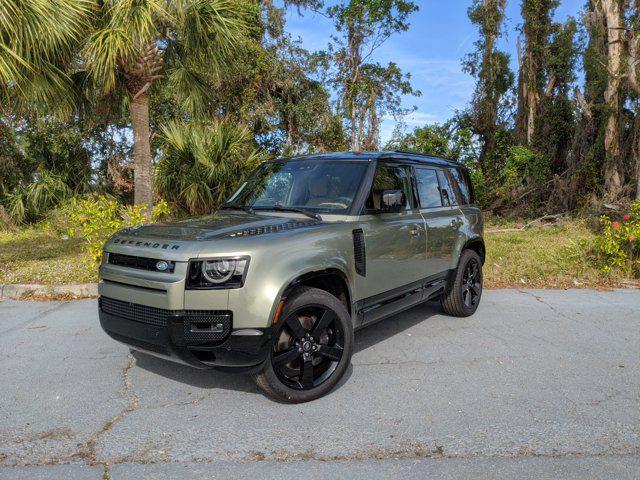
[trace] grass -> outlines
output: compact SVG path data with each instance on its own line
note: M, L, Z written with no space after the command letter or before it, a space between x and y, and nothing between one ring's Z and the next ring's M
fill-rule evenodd
M604 288L617 286L621 276L615 273L606 273L598 265L590 249L597 236L584 220L566 220L554 225L541 228L530 228L520 231L496 231L516 226L502 220L498 222L489 218L485 236L487 251L487 258L484 269L486 288Z
M495 232L495 230L515 227L515 223L488 218L486 231L487 259L485 266L485 285L489 288L603 288L618 286L619 275L605 273L595 264L595 260L589 253L589 246L595 238L595 233L589 229L586 222L581 220L564 221L554 226L542 228L531 228L515 232ZM85 263L81 248L81 241L74 239L65 240L41 227L36 226L13 232L0 232L0 284L14 284L23 283L48 285L89 283L97 281L97 270L92 269Z
M90 268L84 261L84 256L81 250L81 241L76 239L65 240L39 226L14 231L0 231L0 284L33 284L54 285L91 283L97 281L97 271Z

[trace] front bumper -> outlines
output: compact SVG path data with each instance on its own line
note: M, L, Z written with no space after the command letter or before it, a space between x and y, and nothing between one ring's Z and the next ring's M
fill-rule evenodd
M259 370L268 357L273 335L272 328L233 330L232 312L174 311L155 309L150 313L149 308L140 305L128 304L129 309L113 307L113 302L127 303L103 297L99 300L99 318L103 330L114 339L128 345L134 349L201 369L212 369L250 372ZM219 331L213 334L202 326L207 327L203 322L205 318L209 321L213 318L221 318ZM214 316L228 313L228 318ZM213 320L214 327L218 320Z

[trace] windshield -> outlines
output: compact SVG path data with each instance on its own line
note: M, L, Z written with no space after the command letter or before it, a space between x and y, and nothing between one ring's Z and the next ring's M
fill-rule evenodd
M273 209L296 209L318 213L328 213L343 214L348 212L366 172L368 164L363 162L303 160L287 162L277 162L264 164L240 187L227 204L228 206L268 210Z

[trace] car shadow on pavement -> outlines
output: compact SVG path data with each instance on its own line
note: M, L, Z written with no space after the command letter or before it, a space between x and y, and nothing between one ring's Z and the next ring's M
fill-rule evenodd
M151 373L185 384L198 388L207 389L222 389L261 394L249 375L228 373L214 370L201 370L162 359L137 351L132 351L137 366ZM427 302L358 331L355 335L354 354L365 350L414 326L441 312L438 304L434 302ZM350 365L344 376L336 386L334 392L347 383L353 372L353 366Z
M355 335L354 354L367 349L387 339L397 335L414 326L427 320L431 317L442 313L439 303L431 301L420 304L410 309L358 330Z
M132 354L136 361L136 366L151 373L182 383L190 385L194 387L205 389L221 389L257 393L258 391L250 376L230 373L213 370L201 370L188 366L179 364L152 356L138 351L133 351Z

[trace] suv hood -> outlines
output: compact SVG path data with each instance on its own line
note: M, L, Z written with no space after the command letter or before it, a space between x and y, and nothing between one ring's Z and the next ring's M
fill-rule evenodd
M131 237L180 241L189 241L210 240L216 238L250 236L317 225L319 221L310 218L284 215L279 212L277 216L235 211L221 211L212 215L177 221L151 224L138 227L132 227L119 232L118 235L125 235Z

